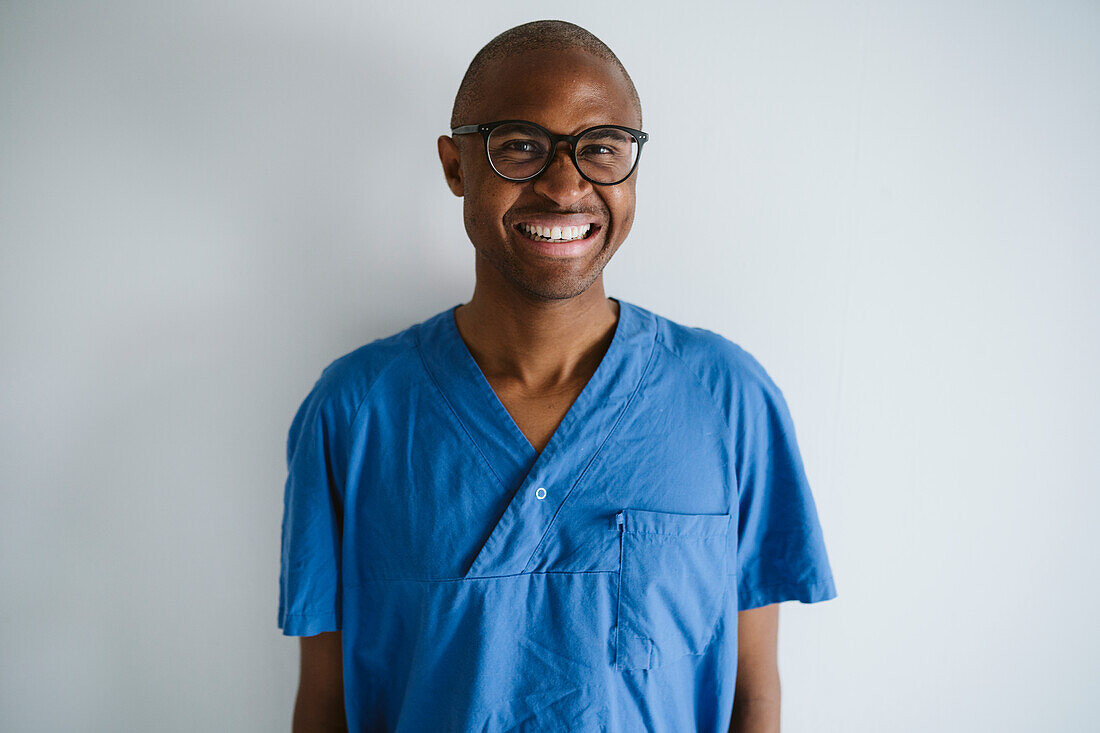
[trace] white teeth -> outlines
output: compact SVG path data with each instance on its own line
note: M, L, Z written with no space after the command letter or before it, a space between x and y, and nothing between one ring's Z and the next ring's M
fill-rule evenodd
M587 237L591 229L591 224L579 227L575 226L562 226L547 227L525 224L521 224L520 229L530 237L550 241L573 241Z

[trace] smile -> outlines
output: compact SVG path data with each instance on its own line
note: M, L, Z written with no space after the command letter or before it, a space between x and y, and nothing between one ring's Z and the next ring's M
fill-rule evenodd
M581 226L555 226L549 227L520 223L516 228L528 238L535 241L550 242L569 242L587 238L593 227L592 223Z

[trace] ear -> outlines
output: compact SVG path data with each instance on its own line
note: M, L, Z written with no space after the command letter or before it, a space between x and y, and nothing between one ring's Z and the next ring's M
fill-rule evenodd
M461 197L465 194L462 176L459 151L455 142L450 136L442 135L437 140L438 153L442 166L447 185L455 196Z

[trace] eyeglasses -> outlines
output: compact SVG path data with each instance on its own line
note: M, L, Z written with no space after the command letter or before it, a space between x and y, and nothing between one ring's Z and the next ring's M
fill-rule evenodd
M484 139L486 154L494 172L506 180L517 182L530 180L542 174L552 162L559 142L564 141L570 144L572 161L583 178L596 185L614 185L625 181L636 168L642 147L649 137L644 131L616 125L602 125L589 128L576 135L557 135L534 123L520 120L507 120L488 123L462 126L451 129L451 135L481 133Z

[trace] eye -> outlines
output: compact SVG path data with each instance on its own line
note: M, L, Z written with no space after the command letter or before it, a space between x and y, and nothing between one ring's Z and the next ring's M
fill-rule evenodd
M517 138L504 142L500 147L501 150L506 151L529 153L536 153L541 151L541 146L537 141L528 139L521 139Z
M613 159L622 159L632 155L632 148L633 138L627 134L615 128L598 128L587 133L581 140L577 152L578 158L586 159L594 163L602 164L606 161Z
M584 156L593 156L616 155L619 151L609 145L599 144L592 144L584 147L580 154Z
M546 143L535 138L520 136L491 141L490 150L491 157L495 160L510 161L524 161L537 160L545 157L547 148Z

